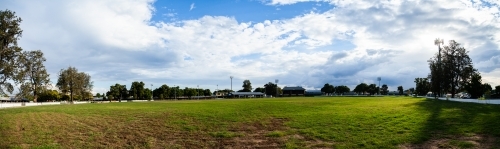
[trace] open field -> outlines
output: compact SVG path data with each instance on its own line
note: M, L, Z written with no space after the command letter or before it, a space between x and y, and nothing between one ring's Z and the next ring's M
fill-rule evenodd
M490 105L454 102L405 97L373 97L369 98L357 97L296 97L298 98L212 100L200 101L164 101L129 103L110 103L71 105L60 105L4 109L0 109L0 148L244 148L397 148L429 148L433 147L450 148L492 148L500 146L500 105Z

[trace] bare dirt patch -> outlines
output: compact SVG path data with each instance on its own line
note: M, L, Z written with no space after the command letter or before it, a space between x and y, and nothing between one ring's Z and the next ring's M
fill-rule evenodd
M399 147L403 149L440 149L444 148L449 149L458 149L462 148L481 149L493 148L495 145L496 141L498 138L491 136L487 135L483 135L473 134L475 135L467 136L450 136L442 138L436 139L432 139L419 144L408 144L400 145Z

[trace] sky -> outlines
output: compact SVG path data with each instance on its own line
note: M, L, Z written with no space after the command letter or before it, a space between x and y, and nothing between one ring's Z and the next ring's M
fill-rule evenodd
M399 85L406 89L415 87L414 78L427 77L429 70L427 61L439 50L433 41L437 38L444 39L446 45L449 40L455 40L468 50L474 64L483 77L483 83L488 83L493 86L500 85L500 37L499 8L500 0L441 0L437 1L423 0L382 0L378 1L368 0L351 1L335 0L160 0L44 0L37 1L20 0L1 0L0 9L14 11L23 21L21 25L24 33L18 43L25 51L42 50L47 60L45 64L53 84L57 83L57 77L60 70L72 66L83 72L90 74L94 83L93 93L103 93L109 90L110 86L118 83L129 87L133 81L143 81L147 88L157 88L162 85L211 89L231 89L231 75L233 91L242 89L242 82L247 79L251 81L253 88L261 87L268 82L274 82L277 78L279 87L290 86L301 86L307 89L320 89L326 82L335 86L345 85L353 89L359 83L378 84L377 77L381 77L380 84L387 84L393 92Z

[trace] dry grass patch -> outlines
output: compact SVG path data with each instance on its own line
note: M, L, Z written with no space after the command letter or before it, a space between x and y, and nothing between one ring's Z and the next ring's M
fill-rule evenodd
M473 135L469 136L452 136L436 139L431 139L422 143L418 144L409 144L401 145L400 148L405 149L439 149L443 148L452 149L461 149L465 148L476 149L487 149L496 147L495 144L498 138L492 136L486 135Z

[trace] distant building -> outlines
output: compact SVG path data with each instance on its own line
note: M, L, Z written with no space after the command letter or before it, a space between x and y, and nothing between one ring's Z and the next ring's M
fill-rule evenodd
M283 92L283 96L287 96L286 95L290 96L294 95L298 96L301 95L305 95L305 89L299 86L293 87L289 87L285 86L282 90Z
M266 95L264 93L258 92L231 92L233 93L229 93L228 96L236 98L262 98Z
M321 96L322 94L321 90L308 90L305 92L305 96Z

